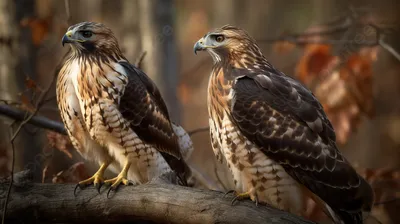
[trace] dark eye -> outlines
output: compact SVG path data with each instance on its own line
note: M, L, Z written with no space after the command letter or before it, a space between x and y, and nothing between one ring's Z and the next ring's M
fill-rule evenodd
M82 31L82 36L85 38L90 38L91 37L93 33L90 31Z
M225 39L223 35L217 35L215 39L216 39L217 42L221 42L225 40L223 39Z

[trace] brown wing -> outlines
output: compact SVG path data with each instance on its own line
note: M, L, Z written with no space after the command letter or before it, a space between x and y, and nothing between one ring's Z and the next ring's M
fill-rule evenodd
M128 82L126 86L124 94L120 101L119 108L124 118L130 121L131 127L140 138L145 142L153 145L158 149L172 169L176 172L181 181L186 185L186 178L188 170L186 163L183 161L179 146L178 139L172 128L167 108L157 88L147 75L127 62L120 62L128 75Z
M320 104L310 91L294 80L273 70L255 74L246 70L237 70L241 75L237 80L233 87L234 93L231 106L231 118L245 136L259 146L268 157L280 163L293 178L304 185L328 204L344 221L355 222L362 221L361 210L372 205L372 189L356 172L340 153L335 144L335 133Z

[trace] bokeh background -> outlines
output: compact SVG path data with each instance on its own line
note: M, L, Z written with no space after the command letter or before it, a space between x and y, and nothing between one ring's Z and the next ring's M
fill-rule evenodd
M193 52L193 44L211 29L227 24L235 25L245 29L257 40L264 54L273 65L285 73L298 79L311 89L323 105L335 128L340 149L357 169L374 187L379 205L374 206L373 215L382 223L400 223L400 203L395 198L400 197L400 45L400 2L385 0L346 1L320 0L161 0L0 0L0 102L19 110L34 112L40 95L49 87L56 68L68 48L61 45L61 39L69 25L84 21L94 21L104 23L112 29L126 57L134 64L145 52L141 67L158 85L168 106L172 120L181 124L188 132L209 126L206 100L208 79L213 62L207 53L201 52L196 56ZM35 181L56 183L75 182L92 174L96 167L84 161L73 149L65 136L26 124L15 140L14 172L29 168L34 171ZM202 187L222 190L231 189L230 175L225 167L216 162L210 144L208 130L192 134L195 149L190 159L193 168L206 180ZM10 139L18 122L0 114L0 175L4 177L10 174L12 162ZM55 87L53 82L37 114L61 122L55 98ZM321 214L313 210L311 203L308 214L313 220L320 220ZM367 223L378 223L372 217Z

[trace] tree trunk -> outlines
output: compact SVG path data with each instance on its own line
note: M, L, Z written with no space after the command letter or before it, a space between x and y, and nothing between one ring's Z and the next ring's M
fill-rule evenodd
M175 36L174 23L173 19L174 9L172 0L140 0L139 2L140 28L141 39L142 45L142 49L147 52L146 56L143 62L143 69L148 76L156 83L167 105L171 119L180 124L180 103L177 97L177 89L178 77Z
M126 58L133 64L140 54L142 50L141 47L141 42L139 32L139 17L138 13L134 13L139 11L138 8L138 1L127 0L123 0L122 3L122 36L121 47Z

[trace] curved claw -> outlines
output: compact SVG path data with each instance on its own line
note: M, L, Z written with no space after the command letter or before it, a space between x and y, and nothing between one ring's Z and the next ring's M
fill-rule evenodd
M235 190L230 190L226 192L223 197L227 197L225 196L231 193L235 193Z
M113 188L115 187L110 187L107 193L107 199L110 199L109 194L112 190L113 191L117 190Z
M77 185L74 190L74 196L76 196L76 191L79 185L80 190L87 186L93 184L98 193L100 194L100 190L101 186L104 181L103 176L104 172L108 165L108 163L103 163L95 174L89 178L85 180L80 181Z
M100 183L94 183L94 186L98 193L100 194L100 190L102 186L102 184Z
M76 196L76 191L78 187L81 189L82 189L82 187L79 183L75 186L74 193L75 198L77 195Z
M135 182L131 180L128 180L128 184L126 185L135 185Z
M232 200L231 203L231 205L234 205L235 202L238 201L249 198L251 198L250 194L248 193L250 192L240 193L239 193L235 191L233 191L233 192L235 196ZM256 206L258 206L258 199L256 195L255 200Z
M234 197L231 201L231 202L232 207L237 200L237 197Z

